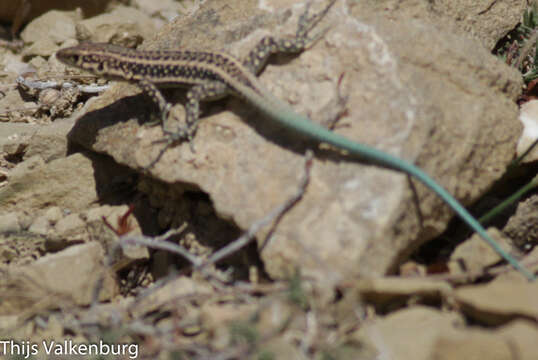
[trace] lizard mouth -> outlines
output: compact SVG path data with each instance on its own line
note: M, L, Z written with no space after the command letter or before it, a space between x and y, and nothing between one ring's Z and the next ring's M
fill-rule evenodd
M57 59L64 63L71 65L75 65L79 62L80 56L76 54L72 54L69 50L70 50L68 47L67 49L63 49L59 50L56 54Z

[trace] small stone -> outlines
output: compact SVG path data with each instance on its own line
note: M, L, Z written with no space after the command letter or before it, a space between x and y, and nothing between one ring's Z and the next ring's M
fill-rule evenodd
M84 221L80 218L78 214L71 214L59 220L55 227L57 232L61 234L62 233L70 232L71 231L84 227L85 225Z
M104 252L101 246L96 241L85 244L72 246L60 252L51 255L47 255L29 265L14 268L7 274L6 281L12 283L28 295L25 299L26 305L21 302L12 304L16 306L28 306L32 303L39 303L41 307L56 308L58 299L81 305L88 305L92 300L93 294L98 282L103 280L99 298L103 300L111 299L118 291L113 275L109 271L105 271L102 264Z
M50 88L43 90L39 95L39 103L47 108L49 108L53 106L60 97L61 96L61 92L57 90L52 88Z
M517 155L518 157L527 151L527 150L538 137L538 100L531 100L521 105L519 119L523 125L523 131L517 145ZM523 160L524 163L530 163L538 159L538 149L534 148Z
M517 318L523 318L538 319L538 283L534 282L528 282L524 283L509 281L495 281L486 285L469 286L460 288L455 291L455 299L465 314L484 324L491 325L497 325L502 324Z
M49 41L52 44L59 44L68 39L76 37L75 22L72 16L65 12L59 11L50 11L37 18L28 24L25 29L21 34L21 38L28 43L37 43L45 41Z
M474 234L470 239L457 246L450 258L449 268L451 273L455 273L455 274L463 272L474 273L478 273L487 267L495 264L502 260L499 254L490 247L478 234ZM488 233L506 252L510 253L512 249L506 237L498 230L494 228L488 229Z
M23 230L27 230L35 220L35 214L32 214L25 211L20 211L22 212L18 212L18 216L19 222L20 225Z
M412 297L416 297L438 301L443 298L452 293L453 289L448 283L421 278L386 277L388 278L369 278L360 279L357 283L357 288L360 296L368 302L380 306L385 306L400 301L406 301Z
M376 349L378 354L387 354L387 358L402 360L420 360L435 359L430 355L436 350L438 338L446 334L452 334L455 327L463 325L464 321L462 317L455 313L442 312L425 306L415 306L394 312L376 321L364 324L354 333L356 341Z
M428 359L444 360L459 359L483 359L494 360L519 359L519 356L513 357L515 353L510 345L499 336L493 333L484 331L467 331L456 332L454 331L440 334L435 343L434 347L429 355Z
M7 201L2 201L3 210L7 212L14 211L36 213L41 209L53 205L77 211L86 207L97 199L95 174L94 164L90 155L77 153L72 155L52 160L46 163L42 157L37 154L24 160L11 170L8 184L0 189L0 199L11 199ZM73 175L77 180L73 182Z
M14 249L7 247L4 247L0 248L0 262L3 263L8 263L12 261L17 255L17 253Z
M29 231L33 233L38 234L44 235L48 233L51 227L49 220L44 216L40 216L33 221L29 228Z
M512 348L516 348L518 352L514 351L513 353L517 353L520 357L517 359L522 360L536 360L536 341L538 338L538 326L535 322L527 320L515 320L500 328L498 332L506 341L510 343Z
M139 38L144 39L152 37L155 31L154 21L150 17L139 10L123 6L116 6L110 13L106 13L81 21L80 24L88 29L92 33L91 41L98 42L108 42L114 38L121 38L125 40ZM124 41L121 45L127 45Z
M0 233L13 232L17 232L21 231L21 228L18 219L17 215L14 213L7 213L9 214L0 215Z
M60 207L55 206L48 208L44 215L45 218L52 224L56 224L59 220L63 218L64 215Z

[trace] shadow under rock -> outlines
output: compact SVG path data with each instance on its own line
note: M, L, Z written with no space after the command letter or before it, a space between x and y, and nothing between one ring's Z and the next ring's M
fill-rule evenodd
M88 112L78 119L76 123L68 134L70 144L75 143L94 151L93 146L100 131L119 123L125 123L136 118L139 124L145 123L150 121L151 117L157 110L156 106L150 101L145 99L144 95L139 94L123 98L105 107Z

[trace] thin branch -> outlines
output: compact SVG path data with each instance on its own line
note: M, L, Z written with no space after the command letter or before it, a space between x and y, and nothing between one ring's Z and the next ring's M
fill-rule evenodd
M286 212L290 210L303 196L309 183L313 156L313 152L309 150L305 155L305 172L298 188L297 192L288 199L282 204L273 209L269 214L252 224L244 234L236 240L216 252L207 260L201 264L195 265L194 270L200 270L211 264L215 263L229 256L249 244L253 240L255 235L260 229L273 222L278 223Z

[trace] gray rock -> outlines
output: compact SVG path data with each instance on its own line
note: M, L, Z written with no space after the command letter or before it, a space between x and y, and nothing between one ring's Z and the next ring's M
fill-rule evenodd
M100 294L100 301L110 299L119 292L113 276L109 270L103 269L102 263L105 252L97 242L84 244L70 247L58 253L45 256L31 264L14 268L7 274L8 281L14 282L16 286L26 291L27 297L25 301L33 301L46 308L55 308L62 304L66 305L70 304L87 305L92 301L93 292L98 281L103 277L102 290ZM39 297L45 294L48 296Z
M330 30L315 46L297 57L282 56L280 65L269 65L260 77L262 85L276 96L321 124L329 120L327 109L334 110L338 78L345 74L339 90L347 97L348 114L336 124L335 131L355 140L378 148L417 164L466 204L480 196L503 172L512 157L521 126L517 119L517 107L513 101L521 89L520 75L497 59L477 42L442 22L415 19L395 19L369 2L359 2L350 7L338 1L326 18ZM362 275L378 275L390 272L416 247L443 231L452 214L439 198L414 181L418 207L406 175L362 164L325 147L318 150L311 181L306 195L282 220L261 252L267 272L274 277L287 277L299 266L306 275L325 280ZM312 145L278 126L241 101L228 100L223 111L216 112L218 105L207 106L211 111L203 118L194 141L195 154L186 143L170 149L151 171L151 176L171 185L182 187L186 184L209 194L217 214L245 229L295 192L302 169L302 155ZM297 19L304 9L300 6L268 12L256 8L254 2L243 2L235 7L223 7L216 0L205 2L193 15L176 20L158 33L157 40L148 43L145 48L218 48L227 43L226 50L239 57L244 57L265 34L294 34ZM71 133L72 140L92 150L109 154L118 162L139 169L148 165L158 154L163 145L154 143L163 136L159 127L148 128L141 126L155 111L155 106L134 95L139 91L132 85L118 84L90 105ZM264 242L268 228L258 234L259 245Z
M11 232L17 232L21 230L21 227L19 223L17 214L15 213L9 213L1 215L0 216L0 233Z

